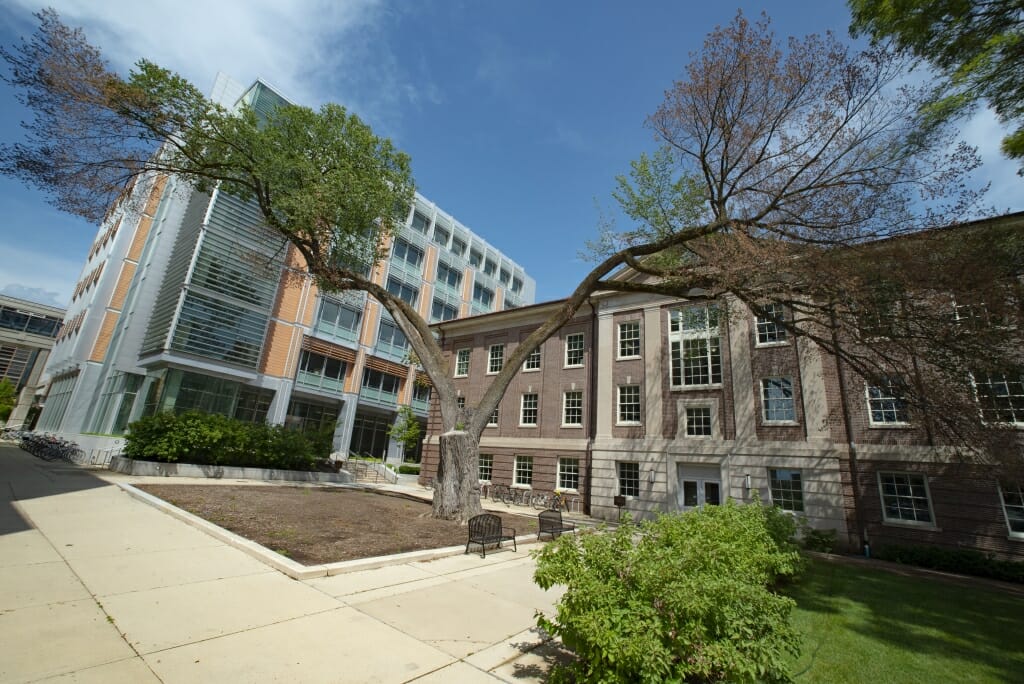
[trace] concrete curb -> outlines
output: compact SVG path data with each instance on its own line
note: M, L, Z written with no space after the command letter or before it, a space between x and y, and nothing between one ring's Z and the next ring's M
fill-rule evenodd
M167 463L136 460L114 455L108 466L109 470L123 474L139 476L188 477L206 479L248 479L271 482L319 483L350 484L355 481L349 472L330 473L314 471L300 471L228 466L200 465L185 463Z
M463 545L415 551L391 555L366 558L327 564L303 565L252 541L164 501L127 483L115 483L128 495L161 511L239 550L296 580L304 580L408 563L428 561L466 553ZM516 545L530 546L537 543L535 534L516 536Z

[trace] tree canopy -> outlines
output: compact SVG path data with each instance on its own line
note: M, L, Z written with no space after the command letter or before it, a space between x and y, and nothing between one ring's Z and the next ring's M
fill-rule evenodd
M440 517L465 519L478 512L477 465L479 441L488 420L529 353L568 322L595 291L651 292L675 297L732 295L761 313L768 301L785 301L797 315L783 324L836 353L848 353L835 342L836 315L873 301L874 284L854 267L875 262L836 254L855 254L870 242L952 224L977 211L979 196L964 184L978 159L947 124L937 124L929 137L917 134L917 112L931 90L900 84L907 63L880 46L856 53L829 34L779 41L766 18L752 24L742 14L712 32L648 122L661 149L638 160L616 193L631 224L621 229L607 225L595 244L597 264L551 315L513 349L476 406L459 406L446 355L417 311L367 276L367 266L383 258L400 209L404 213L413 192L408 158L339 106L330 104L318 111L284 104L263 119L246 106L230 111L208 100L182 78L143 59L126 79L112 73L80 31L66 28L52 12L43 11L38 32L16 50L0 52L11 68L7 78L36 116L25 143L0 146L0 171L48 191L59 208L99 220L111 201L131 201L130 180L144 174L178 174L203 191L215 187L256 202L267 225L302 252L309 273L327 290L361 289L380 301L402 330L435 389L443 428L433 512ZM624 266L632 267L642 279L618 278ZM885 368L885 357L862 368ZM853 292L856 306L839 297Z
M942 78L921 110L923 126L926 132L939 122L971 112L980 100L987 101L1002 123L1012 127L1012 132L1003 139L1002 150L1010 158L1024 160L1024 8L1018 0L849 0L852 16L851 32L855 35L867 34L875 42L892 41L898 49L924 60L940 73Z

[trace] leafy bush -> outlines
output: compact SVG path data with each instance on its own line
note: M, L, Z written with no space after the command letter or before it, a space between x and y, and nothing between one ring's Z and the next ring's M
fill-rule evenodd
M420 472L420 465L415 465L404 464L399 466L398 471L401 474L413 474L418 475Z
M800 538L802 546L809 551L814 551L824 553L833 553L836 548L838 535L836 529L816 529L809 526L805 519L801 526L801 533Z
M557 637L578 656L577 662L553 672L554 681L621 682L653 682L676 681L789 682L788 661L798 650L799 638L788 622L795 602L770 590L779 578L795 576L804 566L791 536L796 527L792 517L759 505L741 506L731 503L663 517L635 526L626 523L613 530L564 536L535 553L538 561L535 580L544 590L558 583L567 587L553 618L538 613L538 626Z
M873 556L879 559L941 571L969 575L1019 583L1024 583L1024 563L999 559L992 555L969 549L955 549L933 546L899 546L885 545L873 549Z
M249 423L214 414L191 412L177 414L166 412L143 418L130 425L125 440L124 455L133 459L164 462L184 462L196 464L300 470L313 470L316 464L319 444L316 436L308 437L300 432L279 426Z

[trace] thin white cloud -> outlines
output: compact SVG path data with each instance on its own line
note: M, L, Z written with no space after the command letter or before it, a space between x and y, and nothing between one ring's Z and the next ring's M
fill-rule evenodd
M47 252L28 249L9 243L4 250L4 259L0 261L0 289L15 291L38 291L53 295L51 302L63 307L68 303L82 269L82 260L78 258L73 259Z
M337 101L357 112L374 127L396 128L405 103L418 97L404 94L417 85L405 75L389 51L383 30L396 11L383 6L380 0L150 0L48 0L66 24L83 27L89 41L98 46L118 71L126 71L141 57L180 73L204 91L209 91L219 71L246 85L260 76L298 103L315 106L327 101ZM10 0L26 14L39 8L36 0ZM425 99L436 100L433 92Z

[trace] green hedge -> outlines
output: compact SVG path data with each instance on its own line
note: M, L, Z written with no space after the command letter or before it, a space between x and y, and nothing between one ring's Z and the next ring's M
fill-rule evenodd
M325 454L320 453L322 446L318 436L307 436L300 432L279 426L249 423L218 415L193 412L178 414L167 412L143 418L130 425L125 440L124 455L133 459L162 462L180 462L196 464L300 470L313 470Z
M398 472L401 474L413 474L418 475L420 472L420 465L403 464L398 467Z
M1019 583L1024 583L1024 563L1002 560L975 550L965 549L955 549L933 546L907 546L885 545L872 549L874 558L941 571Z

